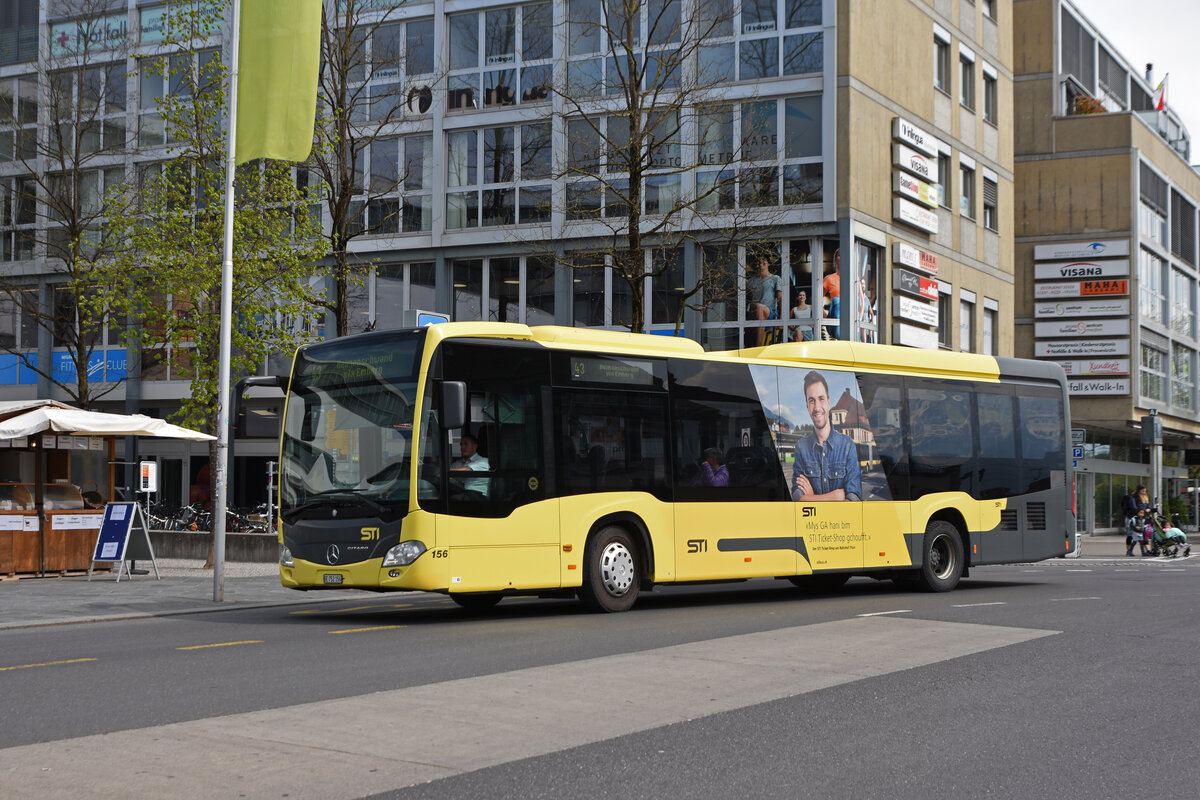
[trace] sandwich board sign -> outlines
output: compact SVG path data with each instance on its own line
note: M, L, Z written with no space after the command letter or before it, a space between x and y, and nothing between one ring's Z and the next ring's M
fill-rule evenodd
M106 504L104 517L96 542L89 571L89 582L96 562L118 562L117 583L121 578L122 569L132 578L132 572L127 565L130 560L147 559L153 562L156 578L161 580L150 541L144 516L139 506L132 502L115 502Z

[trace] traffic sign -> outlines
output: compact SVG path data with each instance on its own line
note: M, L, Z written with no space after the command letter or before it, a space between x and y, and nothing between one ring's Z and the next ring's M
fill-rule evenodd
M1080 446L1075 446L1077 447L1073 447L1073 458L1078 459L1084 457L1084 448Z

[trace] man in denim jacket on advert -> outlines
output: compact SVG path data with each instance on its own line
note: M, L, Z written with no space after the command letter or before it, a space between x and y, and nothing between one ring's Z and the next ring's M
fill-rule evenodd
M805 376L804 387L807 408L813 425L813 433L800 439L795 446L794 455L792 496L795 501L826 501L859 500L861 493L861 474L856 445L849 436L833 430L830 419L830 403L828 383L818 371L811 371Z

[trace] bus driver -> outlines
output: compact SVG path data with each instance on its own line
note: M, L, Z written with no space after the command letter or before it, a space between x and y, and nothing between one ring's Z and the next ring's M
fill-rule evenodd
M828 385L824 377L817 371L809 371L804 380L806 404L813 426L812 433L798 440L794 452L792 498L797 501L823 501L860 500L861 490L861 472L855 443L849 436L833 430L830 419L830 403Z

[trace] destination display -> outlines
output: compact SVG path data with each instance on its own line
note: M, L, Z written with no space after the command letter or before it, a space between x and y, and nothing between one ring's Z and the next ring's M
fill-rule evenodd
M1067 300L1055 302L1040 302L1035 304L1035 318L1091 317L1114 316L1127 316L1130 312L1130 300L1126 298L1109 300Z

